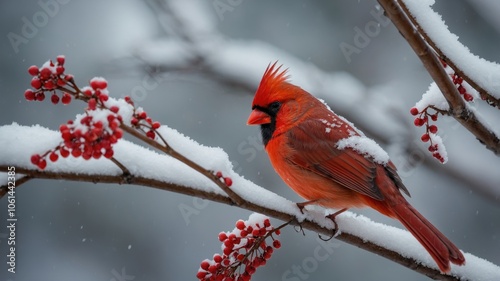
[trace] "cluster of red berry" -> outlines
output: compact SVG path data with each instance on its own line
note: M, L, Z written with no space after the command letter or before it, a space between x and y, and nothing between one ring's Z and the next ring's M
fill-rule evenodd
M153 121L142 108L136 109L134 108L134 112L131 121L131 125L136 128L141 130L144 131L147 137L154 140L156 138L156 134L155 131L161 126L160 122L156 121ZM125 101L134 106L134 105L132 100L128 97L129 96L125 97Z
M91 158L98 159L102 156L109 158L113 157L114 152L112 146L123 136L123 132L119 127L123 121L122 116L118 114L119 106L106 107L105 102L109 99L106 80L102 78L91 78L89 85L80 89L74 84L73 76L65 73L64 64L65 60L64 56L58 56L56 62L49 61L40 68L33 66L29 67L28 72L33 76L31 84L35 91L28 89L25 93L25 99L32 101L44 101L46 91L52 93L51 102L57 104L60 99L63 104L70 104L72 96L86 101L88 106L84 115L79 115L75 121L71 120L60 126L59 130L61 134L62 142L56 147L42 154L36 154L31 157L31 162L43 170L47 164L47 156L53 163L61 157L65 158L71 155L76 158L81 157L86 160ZM61 100L56 89L62 94Z
M451 77L454 84L457 85L457 89L458 91L463 97L465 101L470 102L474 100L474 97L466 91L465 87L462 84L464 79L457 74L453 74Z
M457 87L458 92L462 95L465 101L470 102L474 100L474 97L469 93L467 91L463 85L464 79L461 77L452 70L445 61L441 60L441 63L443 67L449 74L453 82Z
M445 161L444 157L439 153L438 148L438 143L433 143L432 136L436 134L439 128L434 124L430 125L429 122L429 118L433 121L437 121L438 117L438 113L431 114L427 111L431 108L427 107L420 112L416 107L410 108L410 113L414 116L419 116L414 119L414 125L418 127L425 125L426 127L426 131L421 137L422 142L430 142L428 149L432 154L432 156L438 160L442 163L446 162Z
M274 237L273 234L280 235L280 229L275 229L271 224L269 219L264 217L263 221L256 223L250 223L249 221L237 220L236 227L231 233L220 232L219 239L223 244L223 255L215 254L212 261L207 259L201 262L200 268L197 274L198 280L223 281L247 281L251 280L251 276L255 273L257 268L265 265L272 255L274 250L281 247L281 242ZM271 237L272 241L272 246L266 243L266 239Z
M30 89L26 90L24 94L25 98L30 101L43 101L45 98L45 92L51 92L52 94L51 99L52 103L57 104L60 100L64 104L69 104L71 101L71 95L63 91L61 99L56 92L56 88L64 86L73 79L73 75L69 74L64 74L65 70L64 66L65 60L65 56L58 56L55 63L51 61L47 62L40 68L35 65L28 67L28 73L33 76L31 81L31 85L35 90Z

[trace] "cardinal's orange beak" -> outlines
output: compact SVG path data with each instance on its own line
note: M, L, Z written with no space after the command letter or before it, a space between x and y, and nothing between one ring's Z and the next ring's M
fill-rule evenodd
M271 123L271 117L266 113L265 113L258 109L254 109L251 113L247 121L247 125L255 125L266 124Z

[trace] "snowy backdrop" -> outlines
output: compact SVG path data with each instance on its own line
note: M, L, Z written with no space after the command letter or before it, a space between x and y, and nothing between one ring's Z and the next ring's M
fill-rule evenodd
M414 126L409 110L428 88L431 80L421 63L387 18L382 17L375 1L204 1L176 1L167 9L156 1L81 1L43 0L39 1L0 2L2 45L0 84L2 88L1 126L16 122L22 125L40 124L53 130L82 110L83 104L75 102L66 107L43 103L29 103L22 96L30 81L26 68L62 54L66 55L67 67L82 83L95 76L107 77L110 96L118 98L129 95L155 119L205 145L219 147L227 152L236 172L259 185L294 201L302 201L275 175L261 144L258 128L245 126L253 95L263 71L269 62L278 60L290 68L291 80L327 102L333 110L347 117L388 151L412 195L410 202L464 251L500 265L500 160L453 120L442 116L437 124L448 150L448 164L442 165L427 154L425 145L419 140L422 130ZM232 229L237 218L246 219L251 212L183 195L141 187L40 180L33 180L20 187L16 193L18 221L17 238L18 271L14 276L0 270L0 280L193 280L201 260L220 250L218 232ZM283 246L253 280L422 280L423 276L385 259L335 240L327 246L314 233L306 231L305 237L288 226L281 235ZM473 53L499 63L500 22L497 16L500 6L495 0L463 1L442 0L433 5L451 29ZM0 263L6 264L7 231L5 227L7 200L0 200ZM498 129L498 110L478 102L474 107ZM372 211L352 209L376 221L402 228L399 224ZM356 33L372 27L374 32L361 43ZM329 254L326 259L313 259L319 250ZM13 42L12 32L23 38Z

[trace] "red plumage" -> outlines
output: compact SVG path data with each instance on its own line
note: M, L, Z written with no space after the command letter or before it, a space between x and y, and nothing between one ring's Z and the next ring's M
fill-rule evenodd
M407 202L400 191L409 194L391 161L384 163L377 162L370 155L362 154L351 148L340 149L336 146L338 141L349 137L362 135L351 123L333 113L327 106L304 90L287 82L286 70L282 71L275 63L267 68L252 103L252 111L247 123L251 125L260 125L266 150L273 166L282 179L297 193L307 200L329 208L345 209L355 207L370 207L385 215L398 220L410 231L429 253L436 262L441 271L450 272L450 262L459 265L465 264L465 259L459 249Z

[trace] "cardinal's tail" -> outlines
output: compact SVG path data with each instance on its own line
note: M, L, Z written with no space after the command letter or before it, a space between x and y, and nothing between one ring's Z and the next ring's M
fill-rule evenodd
M443 234L404 199L397 204L390 206L396 218L410 231L429 253L435 261L442 272L446 273L450 271L450 262L459 265L465 265L465 258L459 249Z

